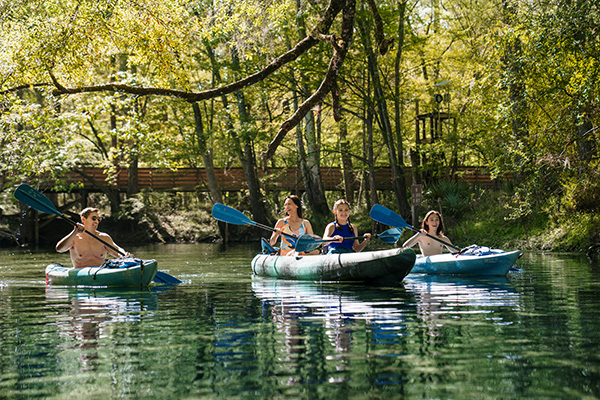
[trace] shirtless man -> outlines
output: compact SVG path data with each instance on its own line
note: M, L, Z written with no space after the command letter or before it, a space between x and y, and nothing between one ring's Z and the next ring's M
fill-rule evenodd
M69 250L71 258L74 268L93 267L101 266L105 261L108 253L116 257L124 254L129 258L131 255L115 244L111 237L105 233L96 230L102 218L99 215L99 209L88 207L81 211L81 223L77 223L72 232L59 241L56 246L56 250L62 253ZM120 254L114 250L109 248L102 243L85 232L86 230L93 235L119 250Z
M438 211L431 210L426 215L423 221L421 231L414 235L403 244L403 247L411 247L418 243L421 252L423 256L442 254L444 245L437 240L435 240L427 236L427 234L447 243L452 246L450 239L443 234L442 225L443 227L442 216ZM451 252L454 250L450 247L446 246Z

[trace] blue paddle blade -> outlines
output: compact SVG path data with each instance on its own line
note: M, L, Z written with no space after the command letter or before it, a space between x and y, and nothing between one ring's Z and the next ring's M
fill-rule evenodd
M402 228L408 228L416 232L420 231L411 226L399 215L383 206L377 204L372 207L370 214L371 218L378 222L391 226ZM425 233L426 236L431 238L445 245L450 248L460 251L460 249L440 239Z
M182 283L182 281L173 276L161 271L157 271L157 272L154 278L154 282L166 284L178 284Z
M381 233L376 235L378 239L385 243L394 243L398 241L402 233L400 229L396 228L391 228Z
M248 218L245 214L237 210L227 206L220 203L215 203L212 210L212 216L216 219L220 221L232 224L239 225L256 225L256 223Z
M306 234L302 234L298 239L296 243L295 249L298 253L303 252L310 252L314 250L319 247L322 243L326 242L330 242L332 240L323 240L320 236L316 235Z
M416 230L411 226L399 215L393 211L385 207L375 203L370 212L370 217L374 220L383 224L390 226L401 228L408 228L412 230Z
M17 188L14 193L14 197L18 200L32 208L38 211L43 213L54 214L58 216L63 216L56 208L51 201L40 192L29 185L25 183L21 183Z

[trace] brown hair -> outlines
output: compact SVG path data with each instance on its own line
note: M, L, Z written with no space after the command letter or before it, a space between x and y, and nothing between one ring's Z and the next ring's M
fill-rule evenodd
M297 213L299 218L303 219L302 212L302 204L301 200L298 196L294 195L289 195L284 199L291 199L297 206ZM286 211L286 216L288 215Z
M93 212L99 213L99 209L91 207L87 207L80 212L80 216L86 218L88 218L90 214L95 213Z
M443 234L443 220L442 216L438 211L432 210L425 215L425 216L422 223L422 227L425 231L429 232L429 226L427 222L428 218L432 215L437 215L440 221L440 223L437 228L436 233L438 235Z

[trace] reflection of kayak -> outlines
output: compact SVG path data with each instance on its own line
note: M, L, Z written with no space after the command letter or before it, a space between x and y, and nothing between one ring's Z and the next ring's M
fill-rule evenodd
M405 319L406 315L413 309L415 300L413 295L403 290L402 285L393 289L393 295L380 288L367 285L356 285L352 284L336 286L307 281L275 279L274 278L253 276L251 285L254 295L259 299L272 305L276 305L273 312L283 313L296 316L304 315L314 317L318 319L337 318L341 317L358 320L381 321L391 324Z
M517 306L519 301L519 295L509 280L504 276L469 276L421 275L410 274L401 284L410 292L414 293L417 298L417 303L428 306L435 306L438 314L445 311L452 312L456 311L456 307L483 306ZM443 308L451 303L451 309ZM482 307L481 311L486 311Z
M282 256L266 254L258 254L252 261L252 270L256 275L301 280L339 281L379 281L383 279L391 283L399 282L409 273L415 262L415 253L410 249L398 249L353 253L304 256Z
M158 264L155 260L114 259L108 261L104 267L88 267L75 269L57 264L51 264L47 266L45 271L47 284L60 285L83 286L131 287L147 286L153 279L157 272ZM143 267L140 266L140 261L143 261Z
M104 316L112 316L111 320L129 320L133 318L139 318L139 311L158 310L158 299L156 290L148 288L141 290L138 288L116 287L118 288L104 287L83 287L48 285L46 288L46 301L49 306L55 306L61 308L64 312L64 306L67 302L71 304L70 315L84 316L94 314L101 314Z
M476 253L455 255L448 253L424 257L417 257L414 267L410 273L441 274L472 275L488 275L505 276L521 254L519 250L507 252L500 250L490 250L484 254Z
M505 276L454 276L444 275L422 274L410 274L403 282L405 288L412 287L426 287L430 288L452 287L456 288L460 287L469 288L480 289L484 291L501 291L514 293L514 287L510 280Z

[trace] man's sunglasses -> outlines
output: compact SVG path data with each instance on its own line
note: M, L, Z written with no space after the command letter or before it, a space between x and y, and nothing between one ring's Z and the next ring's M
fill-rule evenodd
M102 221L103 218L101 217L93 216L90 218L94 221L98 221L98 222Z

